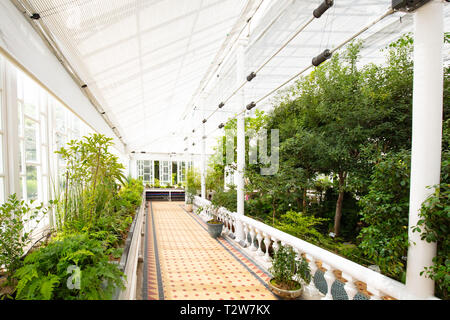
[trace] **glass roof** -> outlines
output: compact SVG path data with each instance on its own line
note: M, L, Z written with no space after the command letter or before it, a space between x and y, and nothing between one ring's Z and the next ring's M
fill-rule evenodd
M189 145L189 153L200 153L202 132L198 129L193 135L192 128L198 128L204 118L216 110L217 106L237 88L235 51L237 38L248 36L247 61L245 68L245 75L255 70L272 55L312 16L312 12L323 0L64 0L27 0L28 4L42 17L42 22L48 27L64 55L88 86L122 136L129 151L146 152L181 153ZM336 0L334 5L320 19L316 19L258 73L256 78L243 87L246 103L257 100L310 64L312 58L326 49L331 49L384 13L390 6L391 0ZM387 17L359 37L365 40L362 63L373 62L381 63L385 58L380 50L404 33L413 31L413 15L397 12ZM215 137L221 134L216 126L243 109L233 97L224 108L212 115L206 124L207 141L208 149L215 144ZM256 107L261 110L271 109L270 97ZM447 4L445 8L445 28L450 24L450 8ZM446 46L445 59L448 64L449 50ZM200 110L204 104L206 111Z

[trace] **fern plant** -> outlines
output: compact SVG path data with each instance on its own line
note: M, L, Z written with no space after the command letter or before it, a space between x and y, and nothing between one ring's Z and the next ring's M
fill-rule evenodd
M22 268L18 269L14 276L18 281L16 299L27 300L103 300L111 299L117 288L124 289L123 274L116 264L109 262L108 252L103 242L90 238L85 234L67 236L51 242L48 246L34 252L26 257ZM79 287L74 287L72 281L75 275L79 278ZM75 274L70 269L77 270Z

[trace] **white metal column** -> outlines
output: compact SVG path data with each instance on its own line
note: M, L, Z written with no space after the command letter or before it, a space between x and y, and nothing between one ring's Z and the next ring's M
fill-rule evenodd
M440 178L442 132L443 102L443 5L442 0L433 0L416 11L415 16L414 70L412 148L410 200L409 225L409 239L411 244L408 251L406 287L417 296L425 298L434 295L434 281L420 275L426 266L432 265L432 260L436 253L436 244L422 241L418 232L412 233L411 228L417 224L422 203L435 191L426 187L439 184Z
M6 99L6 114L5 116L7 121L6 136L6 145L4 149L6 152L4 156L6 157L5 162L7 164L5 170L5 185L6 195L8 196L15 193L18 199L22 199L22 189L20 181L19 165L21 160L19 157L19 143L18 120L17 88L17 72L11 63L6 63L5 66L6 78L4 91Z
M206 133L206 123L202 123L202 134L201 138L202 142L201 165L201 197L206 200L206 137L205 139ZM206 106L206 97L202 96L201 100L202 116L202 120L205 119L206 111L205 112Z
M245 159L245 113L241 113L237 118L237 170L236 174L237 186L237 213L240 215L244 215L244 181ZM241 84L245 77L245 48L248 42L248 39L239 39L236 55L237 55L236 72L237 77L236 80L237 85ZM242 245L246 243L242 223L238 223L236 227L236 240ZM243 88L237 95L237 112L241 111L245 106L245 92Z

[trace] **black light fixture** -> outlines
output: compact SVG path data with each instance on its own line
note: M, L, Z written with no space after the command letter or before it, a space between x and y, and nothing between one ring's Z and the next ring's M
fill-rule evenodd
M223 102L221 102L218 107L219 107L219 109L224 107L225 105L225 103Z
M34 13L29 17L34 20L39 20L41 18L40 14L36 13Z
M195 133L195 129L193 129L192 132Z
M431 0L392 0L392 9L393 9L397 11L412 12L416 10L430 1ZM449 0L445 1L449 2Z
M222 123L217 127L220 129L224 128L224 124Z
M324 0L322 4L312 12L315 18L320 18L329 8L333 6L334 2L334 0Z
M193 143L192 146L195 146L195 143Z
M251 72L247 77L247 81L250 82L256 77L256 73L255 72Z
M84 89L87 88L87 84L84 84L80 87Z
M256 103L254 102L252 102L246 106L247 110L250 110L254 108L255 106L256 108Z
M141 154L146 154L146 151L141 151Z
M328 49L326 49L320 54L312 59L312 64L316 67L318 66L330 58L331 58L332 54L330 50Z
M207 121L207 119L204 119L202 122L204 125Z

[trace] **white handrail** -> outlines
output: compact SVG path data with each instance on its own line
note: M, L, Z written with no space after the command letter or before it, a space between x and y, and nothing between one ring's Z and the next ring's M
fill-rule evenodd
M366 283L368 291L374 292L374 298L379 298L382 296L390 296L399 300L414 300L420 298L407 290L405 285L399 282L365 267L326 250L298 238L251 218L229 211L224 208L220 208L219 212L230 216L234 219L238 220L247 225L253 227L257 233L269 235L272 240L275 239L283 244L291 246L299 252L307 254L315 260L309 262L311 263L318 261L326 265L327 269L333 269L326 273L330 278L332 270L338 270L342 272L344 278L350 278L350 281L360 281ZM212 205L210 201L195 196L194 203L196 207ZM433 295L427 299L437 299Z

